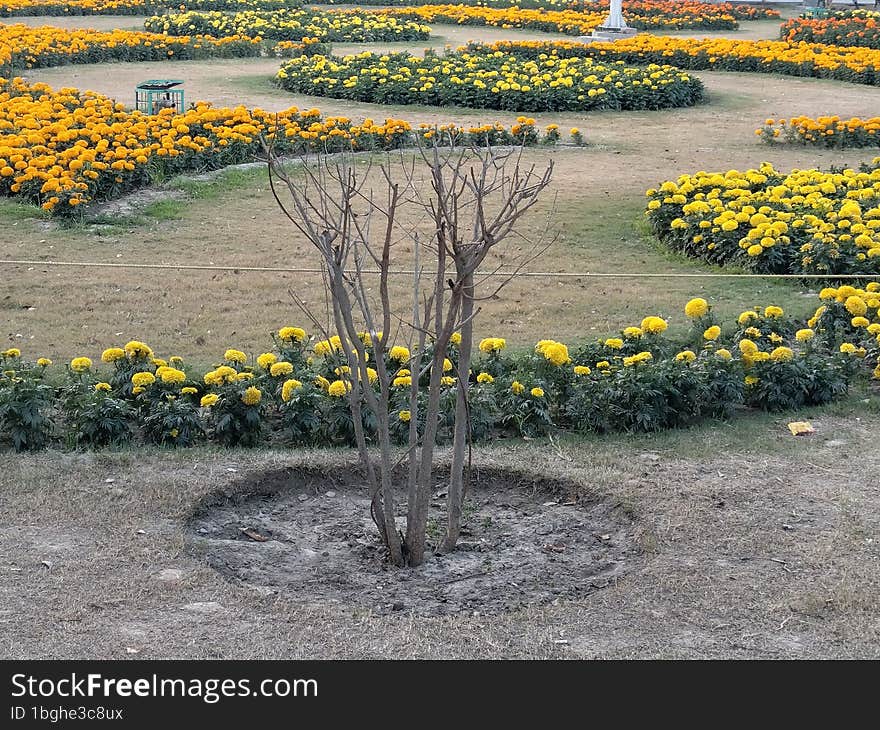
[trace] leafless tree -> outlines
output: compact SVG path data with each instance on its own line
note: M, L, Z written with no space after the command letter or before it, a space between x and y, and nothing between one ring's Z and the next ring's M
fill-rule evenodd
M541 169L523 162L523 149L442 146L438 138L433 145L387 157L377 166L347 153L303 159L294 174L267 148L271 187L281 208L296 229L313 245L324 272L327 316L323 319L311 310L304 310L326 338L339 335L339 359L348 366L349 401L358 451L371 492L372 515L393 564L416 566L425 560L428 511L433 485L434 455L439 429L443 368L454 332L461 334L445 539L435 549L452 551L460 535L470 436L468 401L474 325L481 297L495 296L516 272L484 271L490 251L517 232L517 227L551 181L552 163ZM386 356L393 343L392 331L410 346L410 371L408 448L401 455L391 436L391 399L396 370ZM402 269L396 253L406 245L412 272L410 312L391 297L389 280ZM406 461L406 534L398 532L395 496ZM548 246L546 228L537 241L526 240L528 253L514 262L520 268ZM369 383L367 341L373 346L377 384ZM363 425L364 408L375 418L376 434L366 434ZM427 391L419 398L419 382L428 378ZM371 286L378 275L378 292ZM371 187L378 178L380 191Z

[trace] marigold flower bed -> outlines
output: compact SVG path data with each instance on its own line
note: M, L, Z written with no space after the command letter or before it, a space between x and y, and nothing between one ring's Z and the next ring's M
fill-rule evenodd
M880 12L861 10L838 12L827 18L794 18L787 21L781 26L780 38L790 42L804 42L846 46L858 46L880 50Z
M412 144L441 134L447 142L493 144L534 144L541 140L532 120L524 118L510 128L499 124L479 125L465 129L451 125L411 127L406 121L387 119L381 125L367 119L359 125L344 117L323 118L318 110L301 111L294 107L277 115L259 110L216 108L202 102L181 115L167 109L155 116L131 111L102 95L70 89L55 91L43 84L29 85L18 79L0 95L0 195L13 196L38 204L51 213L70 214L80 205L117 196L150 184L155 175L163 178L191 170L215 169L252 160L261 147L260 134L273 138L277 153L292 154L312 151L385 150ZM558 139L558 130L547 128L549 142Z
M111 61L139 61L182 60L260 56L264 47L253 39L234 36L222 38L195 35L174 37L153 33L116 30L107 32L88 30L69 30L48 26L34 28L22 24L0 25L0 69L7 73L10 63L14 70L75 64L101 63Z
M767 162L756 170L684 175L648 191L647 217L656 235L671 248L718 265L735 265L757 273L829 275L880 273L880 157L861 171L825 172L817 170L795 170L787 174L778 172Z
M726 3L676 2L664 0L628 0L625 9L628 24L637 28L687 28L728 29L737 27L737 20L753 20L779 17L779 11L766 7ZM506 11L525 10L566 11L583 15L600 16L600 22L608 15L609 3L587 2L583 0L525 0L515 3L510 0L463 0L447 7L463 6L467 8L476 8L477 12L488 9L500 9ZM369 0L357 4L363 6L392 6L405 8L437 5L436 0ZM509 19L485 24L492 25L510 23ZM492 18L492 14L485 14L486 19ZM519 24L510 27L524 27ZM469 16L476 19L478 15Z
M765 125L754 132L764 141L770 143L783 142L830 148L873 147L880 146L880 117L865 119L855 118L845 119L835 116L813 118L802 116L789 119L766 120Z
M298 7L302 4L301 0L65 0L4 0L0 6L0 17L23 16L70 16L93 15L148 15L166 10L195 9L227 10L256 9L270 10L288 7Z
M877 356L880 337L880 282L822 290L820 307L803 327L774 305L743 312L734 324L717 321L705 299L694 298L683 307L691 323L690 334L680 341L666 338L667 320L653 314L621 331L620 336L594 341L570 352L565 344L550 339L538 342L532 352L508 355L503 337L482 339L470 379L469 411L473 441L483 441L507 435L533 437L555 432L653 431L731 416L743 404L775 411L825 403L846 393L852 377L873 367L873 377L880 378ZM362 387L388 389L393 436L399 443L407 442L410 422L423 412L432 354L385 341L381 334L362 333L368 359L365 382L354 382L337 337L319 341L297 327L283 327L274 336L274 347L255 357L231 347L208 372L189 366L179 358L159 359L150 347L139 340L106 350L98 357L76 356L62 369L44 358L28 360L17 347L0 352L0 445L28 451L51 445L86 448L124 445L132 441L184 448L209 440L224 446L253 446L271 443L298 445L352 445L355 436L347 399ZM442 376L442 413L455 411L458 351L455 335ZM413 373L424 373L417 384L419 412L410 411ZM444 418L438 440L449 441L453 423ZM382 384L374 364L381 358L390 377ZM375 432L374 421L367 415L363 426L368 437Z
M704 90L701 81L669 66L628 67L619 62L602 63L589 59L565 58L552 54L533 60L524 60L513 55L479 49L475 51L450 52L442 56L429 52L422 58L403 53L386 55L367 53L342 57L316 55L295 59L283 65L275 79L281 88L300 93L390 104L412 104L451 105L520 111L542 111L608 109L657 109L695 105L704 99Z
M196 33L220 37L235 36L277 40L299 40L305 37L317 38L323 41L341 42L404 41L426 39L430 36L430 28L416 20L395 17L381 12L352 10L348 11L333 10L327 11L293 9L268 12L246 11L231 13L207 11L160 15L147 18L144 25L147 30L171 35Z
M471 44L466 48L473 52L499 51L521 58L539 59L542 55L554 54L563 57L592 58L604 61L617 60L632 64L657 63L670 64L681 69L769 73L808 77L826 78L871 85L880 85L880 50L780 41L759 41L716 39L693 39L640 35L615 42L588 45L571 41L503 41L491 44Z

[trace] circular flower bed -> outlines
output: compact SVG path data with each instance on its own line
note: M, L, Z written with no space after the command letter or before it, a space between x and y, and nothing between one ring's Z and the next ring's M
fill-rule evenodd
M521 59L514 55L481 50L450 52L442 56L429 52L422 58L403 53L384 55L366 53L344 57L322 56L295 59L282 66L276 80L282 88L299 93L389 104L425 104L443 106L452 105L520 111L539 111L614 109L619 110L657 109L695 105L704 99L704 89L701 81L669 66L628 67L618 62L604 63L589 59L563 58L551 53L532 60Z
M647 217L655 234L671 248L718 265L735 265L757 273L827 275L880 273L880 157L862 171L824 172L817 170L795 170L787 174L777 172L768 162L756 170L684 175L648 191Z

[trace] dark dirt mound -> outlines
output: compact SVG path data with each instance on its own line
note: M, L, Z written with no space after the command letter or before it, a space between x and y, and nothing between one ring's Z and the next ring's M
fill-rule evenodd
M631 519L580 485L501 469L475 469L464 513L465 527L457 549L450 554L431 556L422 567L400 570L389 567L369 513L368 492L356 468L346 466L329 473L299 469L276 470L232 485L230 494L205 501L190 521L189 529L194 549L205 555L210 565L229 579L274 592L282 592L310 604L333 604L383 613L402 611L425 615L453 614L461 611L490 614L584 596L621 578L639 557L633 541ZM443 474L439 472L429 520L429 541L437 542L445 525L445 492Z

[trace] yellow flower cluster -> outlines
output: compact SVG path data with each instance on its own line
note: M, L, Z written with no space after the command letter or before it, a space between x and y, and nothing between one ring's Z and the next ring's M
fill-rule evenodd
M390 104L433 104L527 111L610 109L656 109L694 105L703 99L703 86L700 80L668 65L627 66L622 62L603 62L549 53L528 60L498 50L479 49L450 51L441 56L428 51L423 58L402 53L380 55L368 52L340 57L320 55L302 56L283 64L275 79L282 88L299 93Z
M180 2L176 0L3 0L0 10L0 17L17 16L126 15L143 15L161 8L172 6L181 9L191 9L208 8L214 10L238 10L247 8L262 9L274 9L297 5L299 0L184 0Z
M760 273L855 274L880 272L880 157L865 171L824 172L817 170L795 170L785 175L766 163L758 169L684 175L648 191L647 216L656 234L671 247L715 264L736 264Z
M558 367L571 362L567 346L562 343L552 340L540 340L535 347L535 352L543 356L549 362L553 365Z
M399 19L389 13L357 9L324 11L300 8L271 11L246 11L231 13L212 11L196 11L147 17L144 25L147 30L174 36L200 34L216 37L245 37L260 41L264 39L297 41L307 38L336 42L406 41L428 39L431 28L411 19Z

